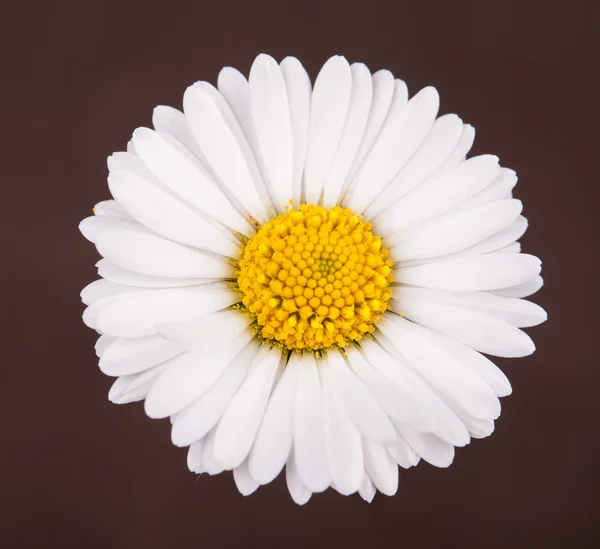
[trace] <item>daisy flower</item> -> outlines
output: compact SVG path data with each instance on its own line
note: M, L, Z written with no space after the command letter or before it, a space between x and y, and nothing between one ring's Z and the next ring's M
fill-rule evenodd
M545 310L524 299L542 287L539 258L521 253L519 241L527 226L520 201L511 196L517 180L515 171L501 167L495 155L466 158L474 139L474 129L452 113L438 117L439 97L435 87L426 87L410 99L406 84L384 69L372 74L365 65L335 55L324 64L313 85L300 61L290 56L278 64L271 56L258 55L247 78L230 66L220 71L217 87L199 81L184 91L183 112L163 105L153 110L153 129L137 128L126 150L108 157L108 183L113 199L99 203L79 227L103 257L97 265L100 278L83 289L84 323L100 334L96 347L101 371L116 378L108 397L117 404L143 400L148 417L171 419L173 444L188 448L188 466L193 473L214 475L230 469L240 493L247 495L276 478L284 468L290 495L298 505L330 487L345 495L357 493L370 502L377 490L391 496L398 490L398 467L411 468L422 459L439 468L451 465L456 448L491 434L500 412L499 398L512 392L508 379L485 355L520 358L535 351L531 339L520 329L544 322Z

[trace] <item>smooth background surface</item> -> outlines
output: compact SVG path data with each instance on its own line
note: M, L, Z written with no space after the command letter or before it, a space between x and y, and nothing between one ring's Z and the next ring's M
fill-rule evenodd
M2 234L3 315L1 405L5 409L1 440L0 545L5 548L76 548L399 547L407 548L598 547L598 395L600 365L598 357L599 97L600 9L591 1L315 2L119 2L74 0L53 2L13 2L4 7L1 24ZM263 50L278 58L295 54L314 77L329 55L340 53L375 70L386 68L406 80L412 93L429 83L438 87L442 100L441 113L455 112L478 129L474 153L495 153L521 176L515 195L523 200L530 223L523 249L543 258L546 286L534 299L549 310L550 321L532 331L539 351L527 359L498 361L513 382L514 394L504 400L495 435L458 450L454 465L445 471L423 464L403 474L397 497L377 496L371 505L330 492L315 496L303 509L292 504L282 478L246 499L238 494L230 474L198 479L186 470L185 451L171 446L169 422L146 419L140 403L118 407L106 401L111 380L99 373L93 348L95 334L81 323L80 289L95 278L96 250L76 230L95 202L108 198L105 158L113 151L123 150L135 126L150 125L152 108L158 103L180 107L184 88L196 80L216 81L220 66L233 65L247 73L254 56Z

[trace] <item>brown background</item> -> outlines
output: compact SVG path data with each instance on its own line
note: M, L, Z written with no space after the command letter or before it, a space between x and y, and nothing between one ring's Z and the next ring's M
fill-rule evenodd
M4 3L0 21L2 174L3 335L1 377L3 416L0 546L8 548L345 547L461 548L540 547L599 547L598 510L598 391L599 383L598 334L599 98L600 10L597 2L508 1L276 2L115 2L99 1L18 2ZM123 148L135 126L149 125L155 104L180 106L184 88L199 78L215 82L220 67L230 64L247 72L255 55L264 50L279 59L291 54L300 58L313 77L326 58L339 52L374 69L387 68L406 80L412 93L429 83L439 87L443 112L456 112L478 129L475 153L495 153L521 176L517 191L531 224L523 248L543 258L546 286L534 299L548 309L550 321L532 331L539 350L532 358L498 361L513 382L514 394L503 401L503 413L494 436L458 450L454 465L446 471L425 464L402 474L399 492L393 499L378 495L372 505L328 491L300 509L291 502L282 478L246 499L237 493L230 474L198 479L186 470L185 452L170 445L168 421L147 420L140 404L114 406L105 398L112 380L99 373L93 349L95 334L83 326L78 291L95 277L96 251L76 230L96 201L107 198L105 157Z

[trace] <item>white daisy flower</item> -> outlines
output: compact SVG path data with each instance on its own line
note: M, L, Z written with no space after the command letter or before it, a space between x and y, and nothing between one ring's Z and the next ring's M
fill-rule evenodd
M125 151L108 158L110 192L115 199L99 203L79 228L100 252L99 279L83 289L84 322L101 334L96 346L101 371L116 378L108 398L118 404L144 400L147 416L171 419L173 444L189 448L188 467L198 474L231 470L239 491L246 496L271 481L284 469L291 498L301 505L330 486L345 496L357 492L369 502L377 491L393 496L398 486L398 466L409 469L422 459L440 468L449 466L456 447L491 434L500 412L499 398L512 392L506 376L485 356L522 357L535 351L531 338L519 329L544 322L545 310L524 299L542 287L539 258L521 253L519 239L527 228L520 201L511 196L518 177L490 154L467 159L475 131L454 114L438 117L439 99L436 89L428 86L409 100L406 84L385 70L371 74L365 65L336 56L326 62L313 85L299 60L289 56L279 64L266 54L258 56L247 79L232 67L221 70L217 88L206 82L197 82L185 91L182 112L162 105L154 109L153 129L137 128Z

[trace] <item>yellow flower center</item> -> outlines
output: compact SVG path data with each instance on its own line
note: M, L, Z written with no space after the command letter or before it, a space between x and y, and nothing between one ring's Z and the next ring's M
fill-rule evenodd
M254 236L247 241L242 251L242 257L236 265L237 287L241 295L242 308L256 319L255 327L257 336L270 343L291 350L319 350L334 346L343 347L373 331L374 326L386 309L391 293L389 285L394 279L391 273L392 261L382 243L381 237L372 235L371 225L348 209L337 207L329 209L320 206L303 204L299 209L292 209L264 224Z

